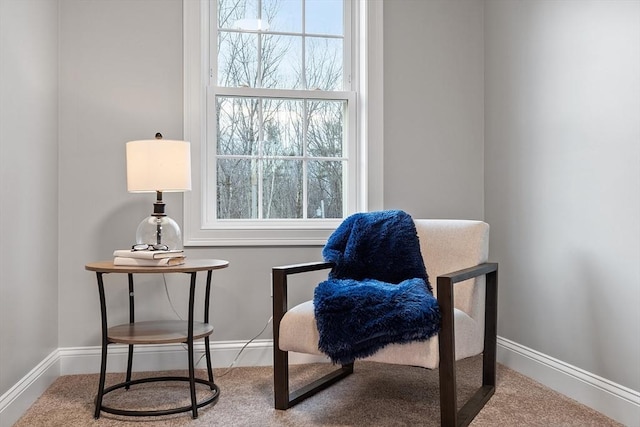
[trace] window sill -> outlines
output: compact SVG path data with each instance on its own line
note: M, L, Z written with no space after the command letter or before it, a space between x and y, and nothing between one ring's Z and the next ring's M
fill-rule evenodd
M256 227L248 228L230 228L190 229L187 223L184 232L184 247L200 247L204 246L211 247L248 246L324 246L328 238L340 222L336 220L336 224L329 227L279 228Z

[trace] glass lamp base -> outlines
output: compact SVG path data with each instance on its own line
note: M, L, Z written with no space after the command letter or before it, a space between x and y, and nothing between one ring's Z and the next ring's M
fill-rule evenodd
M182 249L182 240L180 228L175 220L167 216L152 216L143 219L137 228L136 235L136 244L150 244L148 245L162 244L167 245L169 249Z

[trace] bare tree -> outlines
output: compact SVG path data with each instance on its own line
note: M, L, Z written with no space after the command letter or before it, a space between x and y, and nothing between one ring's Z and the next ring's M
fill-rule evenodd
M241 219L246 218L268 218L303 218L305 201L308 207L307 217L342 217L343 161L338 159L343 152L344 101L294 100L274 98L218 96L216 105L217 140L216 144L217 214L219 218ZM276 0L265 2L261 11L248 11L247 6L256 3L245 0L218 0L218 62L217 77L218 85L226 87L339 89L342 83L342 53L341 40L268 32L241 32L233 25L247 16L260 16L271 27L281 8L281 3ZM305 60L300 56L305 42Z

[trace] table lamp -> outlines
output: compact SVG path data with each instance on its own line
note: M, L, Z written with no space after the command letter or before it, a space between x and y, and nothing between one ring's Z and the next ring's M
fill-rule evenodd
M158 133L155 140L140 140L127 142L126 147L127 179L127 188L129 192L156 192L156 197L153 213L139 224L136 233L136 244L146 244L152 247L164 249L163 244L169 249L182 249L182 238L180 228L175 220L165 214L165 205L162 199L163 192L181 192L191 190L191 175L190 146L189 142L162 139L162 135Z

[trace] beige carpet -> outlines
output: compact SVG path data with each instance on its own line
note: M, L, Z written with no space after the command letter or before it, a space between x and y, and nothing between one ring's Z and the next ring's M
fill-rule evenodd
M364 362L356 363L354 374L315 396L286 411L273 410L272 367L253 367L215 370L221 395L217 405L200 408L198 419L192 419L190 412L170 416L150 418L127 418L103 413L98 421L93 418L95 397L99 375L76 375L59 377L14 426L19 427L50 426L100 426L105 427L154 426L439 426L439 413L438 372L417 368ZM476 427L485 426L595 426L602 427L620 425L597 412L551 390L503 366L498 366L498 390L471 425ZM157 402L164 402L175 406L188 404L187 383L151 383L132 387L129 391L117 390L105 396L105 404L123 409L140 408L158 409ZM459 363L457 367L459 400L470 394L479 383L480 359L474 358ZM323 364L292 366L292 382L316 375L332 366ZM122 381L124 374L108 374L107 385ZM144 375L167 375L164 372ZM206 393L206 386L199 393ZM136 378L144 376L138 372Z

